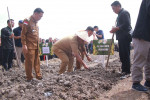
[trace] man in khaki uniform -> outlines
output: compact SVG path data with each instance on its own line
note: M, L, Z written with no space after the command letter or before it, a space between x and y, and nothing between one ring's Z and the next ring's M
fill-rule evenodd
M93 31L89 30L85 30L87 31L81 31L77 33L77 34L73 36L69 36L62 39L57 42L53 45L52 50L61 60L62 61L61 64L60 68L59 73L60 74L64 73L66 71L66 67L68 66L67 70L68 72L72 72L73 71L73 67L74 57L76 57L77 61L84 66L84 68L88 69L87 65L85 64L79 54L79 47L83 47L85 45L85 41L86 43L89 42L89 37L87 32L89 32L93 33ZM87 55L87 59L91 61L90 57L88 56Z
M37 24L37 23L42 17L44 12L43 11L41 8L36 8L34 11L33 15L28 19L25 19L23 24L21 36L21 40L23 47L23 52L25 56L25 69L27 78L27 82L28 81L32 80L33 76L32 75L32 68L34 68L36 74L36 78L40 80L42 79L42 77L40 71L40 62L38 48L39 50L39 28Z

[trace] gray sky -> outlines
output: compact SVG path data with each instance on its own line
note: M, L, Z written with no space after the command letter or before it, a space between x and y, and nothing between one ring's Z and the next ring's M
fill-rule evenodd
M40 33L40 37L41 37L46 39L50 37L57 38L61 38L68 35L73 34L77 31L81 30L85 30L87 26L95 26L95 25L99 26L99 28L103 30L105 34L105 38L111 38L111 34L109 32L114 24L115 26L115 21L117 16L112 10L110 5L115 0L0 0L0 29L7 26L6 22L8 18L7 11L7 6L9 7L10 15L11 18L15 20L15 27L17 27L18 20L27 18L31 16L35 8L39 7L43 9L45 13L44 14L43 18L39 21ZM131 14L132 26L134 29L137 18L139 10L140 5L142 0L119 0L121 3L124 9L128 10Z

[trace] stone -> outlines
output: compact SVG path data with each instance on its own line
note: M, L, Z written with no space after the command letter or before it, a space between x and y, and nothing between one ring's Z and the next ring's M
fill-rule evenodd
M66 81L65 83L64 81L64 86L69 87L71 87L72 83L71 85L70 81Z
M8 98L12 98L16 96L17 96L18 93L15 91L11 91L10 93L9 91Z

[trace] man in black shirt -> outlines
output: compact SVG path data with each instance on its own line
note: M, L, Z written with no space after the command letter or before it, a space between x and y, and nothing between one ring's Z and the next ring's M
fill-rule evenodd
M119 1L116 1L111 4L113 11L117 14L118 14L117 20L117 24L115 28L114 26L110 32L111 33L116 33L116 39L118 40L119 48L119 53L120 59L122 63L122 74L125 75L130 74L130 42L132 41L131 34L130 34L132 29L131 25L131 21L129 12L125 10L121 7L121 5Z
M1 43L2 41L1 46L2 44L3 59L2 63L3 67L6 71L8 70L12 67L13 53L14 50L13 45L13 39L12 39L14 36L13 32L12 34L12 29L10 28L14 27L14 21L15 20L11 19L7 21L7 24L8 26L2 29L1 30Z
M15 40L15 42L16 50L19 62L18 61L20 67L21 65L21 59L22 49L21 36L22 26L23 22L21 19L18 24L19 24L19 27L18 27L13 30L15 38L14 36Z

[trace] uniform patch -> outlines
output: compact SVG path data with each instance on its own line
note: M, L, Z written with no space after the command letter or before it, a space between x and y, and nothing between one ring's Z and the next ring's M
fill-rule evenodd
M23 24L28 25L28 22L26 21L23 22L25 23Z

